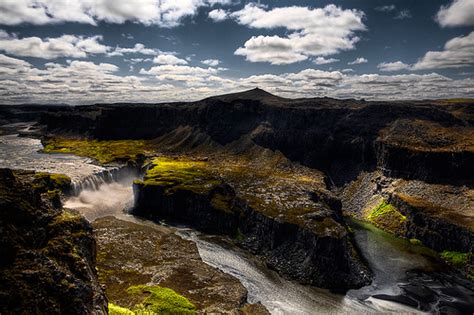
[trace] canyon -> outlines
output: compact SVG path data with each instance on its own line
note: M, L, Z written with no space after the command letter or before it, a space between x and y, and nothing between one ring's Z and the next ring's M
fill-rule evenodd
M351 296L360 301L370 300L371 307L382 301L396 303L413 311L469 313L473 311L474 271L473 239L474 233L474 192L473 188L474 160L474 106L468 102L430 101L368 102L361 100L338 100L327 98L301 99L285 99L258 89L208 98L197 102L152 104L99 104L87 106L0 106L2 137L12 133L41 140L43 155L74 155L89 159L93 168L116 169L99 181L80 177L69 187L51 187L40 193L51 199L51 206L36 204L30 207L59 209L80 203L81 191L96 190L98 199L105 198L99 187L130 177L126 185L133 198L127 208L134 219L166 226L163 230L143 226L128 217L97 216L92 210L77 210L92 222L92 227L84 220L84 231L94 229L99 248L97 260L88 253L88 268L99 267L99 272L88 274L88 285L100 296L106 296L97 283L105 284L108 299L117 307L130 309L157 293L149 288L145 290L139 285L163 286L188 299L189 312L267 313L263 305L247 302L247 291L237 279L203 262L194 243L179 237L170 230L183 225L210 236L218 237L255 258L282 277L301 284L330 290L331 294ZM427 261L426 266L399 271L403 276L392 283L389 292L369 291L381 278L381 273L362 246L361 221L385 232L393 242ZM194 267L182 262L188 258L196 262L192 288L184 284L187 275ZM178 244L153 248L157 257L150 257L144 248L151 244ZM18 130L14 123L30 122L29 130ZM19 177L5 169L4 183ZM202 291L213 289L214 298L206 300ZM449 283L444 290L427 283ZM217 273L210 284L205 278L208 273ZM2 226L11 226L7 216L2 218ZM28 173L32 184L39 175ZM104 310L108 305L102 297L100 309ZM79 306L85 313L94 306ZM186 253L179 253L179 247L187 248ZM128 250L115 252L122 245ZM216 285L228 289L216 290Z

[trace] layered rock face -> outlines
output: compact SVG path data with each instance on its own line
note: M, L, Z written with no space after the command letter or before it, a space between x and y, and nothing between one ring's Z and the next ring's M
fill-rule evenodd
M44 180L45 175L37 176L32 172L14 171L0 168L0 314L107 314L107 300L98 282L95 266L96 247L90 224L78 214L61 209L55 202L56 198L49 188L38 182L39 177L48 184L50 179Z
M157 220L167 220L187 224L207 232L228 235L235 238L240 245L263 257L269 266L283 274L301 282L340 291L363 286L370 282L370 274L352 244L351 239L340 214L340 204L329 191L323 190L324 184L321 175L305 169L297 169L287 170L276 167L266 169L248 164L244 161L237 163L223 160L214 161L191 160L187 158L157 158L145 175L144 181L138 181L134 183L135 199L134 214ZM318 191L313 188L320 187Z
M338 186L355 179L362 170L368 171L379 168L394 176L448 183L472 180L467 174L474 172L472 141L466 135L472 134L472 106L465 104L444 105L427 102L369 102L349 100L317 99L283 99L259 90L230 95L214 97L197 102L147 105L132 105L122 104L103 106L99 105L42 113L41 122L46 125L48 131L84 135L100 139L152 139L161 137L184 126L190 127L197 133L204 134L218 144L225 145L244 137L250 137L258 146L280 151L291 160L325 172ZM407 142L400 146L400 139Z

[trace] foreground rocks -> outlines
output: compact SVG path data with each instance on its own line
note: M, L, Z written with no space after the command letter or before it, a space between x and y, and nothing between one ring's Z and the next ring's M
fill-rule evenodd
M352 242L351 237L342 219L339 202L325 187L322 174L290 164L269 162L253 164L253 160L248 161L222 157L218 160L194 160L184 157L175 158L163 157L154 160L143 181L138 181L134 183L135 197L134 214L158 221L163 219L187 224L203 231L212 233L225 234L235 238L238 244L263 257L269 266L283 274L302 283L310 284L342 292L352 288L357 288L370 283L370 273L361 260Z
M268 314L264 307L258 304L252 305L246 305L247 291L236 278L206 264L201 260L196 245L191 241L185 240L176 235L172 229L155 225L138 224L124 221L111 217L104 217L93 222L96 237L98 245L98 268L101 281L105 286L109 301L115 305L129 309L134 309L136 304L140 303L140 298L132 296L128 293L130 287L143 285L169 288L188 299L195 307L194 311L200 314L237 314L241 313L258 314Z
M95 242L90 224L77 213L64 210L57 204L57 191L51 189L51 177L44 174L36 177L34 172L14 171L7 169L0 169L0 314L107 314L107 299L99 284L95 268ZM66 185L68 180L62 181L53 175L53 179Z

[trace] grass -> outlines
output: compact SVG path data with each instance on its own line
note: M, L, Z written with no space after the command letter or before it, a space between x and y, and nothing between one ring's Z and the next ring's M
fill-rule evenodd
M45 141L43 152L48 153L57 153L74 154L80 156L92 158L103 164L107 164L115 162L121 162L131 160L136 160L139 156L144 154L150 150L151 146L146 140L99 140L79 139L57 138L52 138Z
M399 235L403 233L405 227L405 223L407 219L404 215L399 212L394 206L390 204L386 201L382 199L378 205L371 209L366 217L369 222L373 223L377 227L382 229L388 232Z
M135 312L132 311L126 308L121 307L112 303L109 303L108 306L109 315L135 315Z
M457 267L461 267L467 264L468 258L468 253L465 253L453 251L444 251L440 253L440 257L444 260L448 262L448 263Z
M152 166L146 173L143 180L143 185L154 185L167 187L168 193L180 189L190 190L197 193L205 193L209 191L214 187L222 183L216 176L212 175L208 167L208 163L204 161L199 161L183 158L157 157L152 160L151 164Z
M165 315L170 314L196 314L196 307L188 299L171 289L158 286L136 285L138 286L132 286L127 289L127 293L133 295L143 295L145 297L140 304L136 305L136 310L133 310L134 314L161 314Z

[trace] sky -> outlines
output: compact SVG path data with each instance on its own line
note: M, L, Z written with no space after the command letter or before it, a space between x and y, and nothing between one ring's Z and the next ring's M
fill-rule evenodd
M0 104L37 103L88 104L110 102L143 102L150 103L197 100L214 95L241 91L258 87L280 96L293 98L306 97L364 98L368 100L425 99L474 97L474 0L362 0L328 1L324 0L300 1L275 0L271 1L207 0L0 0Z

